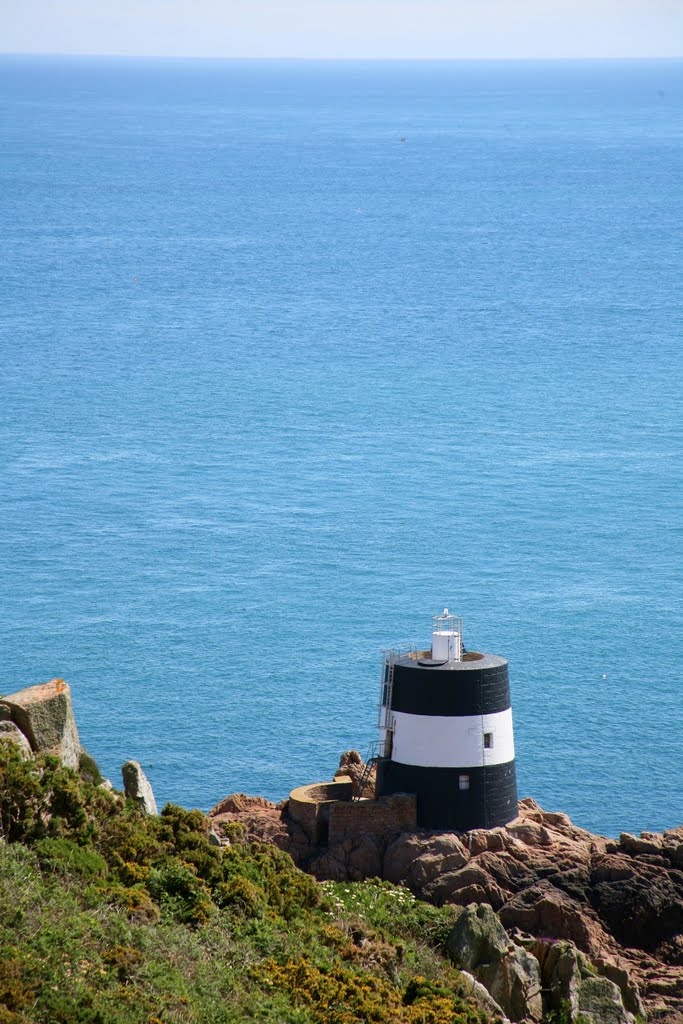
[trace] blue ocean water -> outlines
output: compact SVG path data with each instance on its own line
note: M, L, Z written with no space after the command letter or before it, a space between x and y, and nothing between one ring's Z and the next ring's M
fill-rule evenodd
M381 648L405 641L427 644L432 614L447 605L464 617L466 646L505 655L511 667L520 791L602 833L676 826L683 821L682 458L683 62L541 63L251 63L2 57L0 63L1 574L0 579L0 692L61 676L71 682L82 740L112 779L129 756L142 761L160 799L206 808L234 789L281 798L296 784L330 776L340 752L374 740Z

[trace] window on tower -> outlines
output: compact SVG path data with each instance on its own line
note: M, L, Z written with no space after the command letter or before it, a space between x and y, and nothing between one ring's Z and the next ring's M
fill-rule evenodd
M460 791L464 791L469 790L470 786L470 779L469 775L465 774L460 774L458 782Z
M493 732L484 732L484 749L493 749Z

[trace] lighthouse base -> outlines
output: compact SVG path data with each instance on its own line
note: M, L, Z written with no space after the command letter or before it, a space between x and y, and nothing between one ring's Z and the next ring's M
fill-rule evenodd
M447 768L411 766L383 757L377 764L376 797L399 793L414 793L417 797L417 821L418 827L463 832L478 828L491 829L508 823L517 817L518 810L515 762L479 767Z

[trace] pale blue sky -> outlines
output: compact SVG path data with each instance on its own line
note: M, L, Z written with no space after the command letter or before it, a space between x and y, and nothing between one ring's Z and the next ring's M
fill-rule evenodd
M182 56L261 57L497 58L612 57L662 57L683 55L683 0L191 0L0 0L0 49L5 52L35 52Z

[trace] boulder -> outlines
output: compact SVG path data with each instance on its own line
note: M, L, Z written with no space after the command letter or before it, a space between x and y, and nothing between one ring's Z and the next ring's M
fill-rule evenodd
M502 827L490 830L482 829L474 829L464 835L463 840L471 856L476 856L487 851L501 851L505 848Z
M334 776L335 779L344 778L350 778L353 785L353 792L354 796L373 799L375 794L376 770L376 764L366 764L357 750L350 750L343 753L340 758L339 767Z
M553 840L548 828L534 821L520 821L509 824L506 828L507 834L520 841L526 846L537 847L551 847Z
M644 1018L646 1014L641 998L638 986L624 968L610 962L598 960L596 965L600 973L616 984L620 990L622 1001L626 1010L636 1017Z
M78 769L81 747L73 712L70 687L62 679L54 679L49 682L27 688L2 698L2 703L9 711L11 718L28 740L33 752L58 756L67 767Z
M578 993L582 977L590 975L590 970L584 956L568 941L548 942L538 941L533 948L533 953L539 963L549 1009L558 1014L568 1005L572 1018L576 1014L578 1006Z
M470 904L460 915L449 935L446 944L448 953L457 968L472 971L483 963L497 962L506 954L511 944L508 935L498 917L488 904Z
M584 978L580 982L578 990L577 1009L577 1017L587 1018L594 1024L633 1024L634 1018L628 1014L624 1007L619 988L615 983L604 977L593 976Z
M682 825L675 828L665 831L662 836L663 845L666 847L672 846L676 847L683 843L683 825Z
M364 763L360 752L356 750L350 750L342 753L339 762L339 770L346 770L349 766L354 765L362 767Z
M246 812L250 812L256 809L261 810L271 810L279 814L279 806L262 797L255 797L240 793L235 793L226 797L213 807L208 813L209 817L216 817L227 814L241 814Z
M122 773L125 795L136 802L146 815L158 815L157 806L152 788L139 762L131 760L122 765Z
M30 743L26 737L16 725L12 721L6 720L0 720L0 743L12 743L16 745L21 755L24 760L31 759L33 755Z
M541 1021L543 1013L539 962L526 950L511 941L492 908L486 904L472 904L465 909L456 922L447 940L447 951L457 968L471 972L486 989L493 1000L512 1021L532 1020Z
M476 976L485 986L491 996L513 1022L526 1021L541 1021L543 1017L542 986L539 962L521 946L514 946L494 963L480 965L476 971Z
M500 909L501 920L506 927L514 926L536 935L568 939L575 943L579 948L589 952L602 947L604 938L600 925L592 920L589 912L579 903L547 882L542 882L517 894Z
M621 833L620 838L619 845L624 852L635 855L650 854L661 854L663 846L662 836L657 834L643 832L639 838L629 833Z
M460 973L462 981L466 983L464 994L475 1001L478 1007L484 1011L486 1015L496 1017L501 1019L503 1024L507 1024L508 1020L502 1009L495 1001L483 984L476 979L473 975L463 969Z
M447 872L455 871L465 865L469 859L469 854L461 841L454 834L446 833L422 835L418 833L404 833L390 843L384 854L383 877L397 884L405 884L419 895L431 883Z
M532 950L541 967L541 976L548 1009L558 1015L568 1006L571 1021L581 1020L595 1024L633 1024L635 1019L633 1013L629 1013L627 1003L642 1014L642 1007L637 988L624 970L602 961L592 965L584 955L569 942L546 943L538 941Z
M462 906L472 903L488 903L495 909L500 908L506 900L506 895L486 871L472 861L455 872L447 872L438 876L434 881L422 888L421 893L423 898L438 906L448 903L455 903Z

